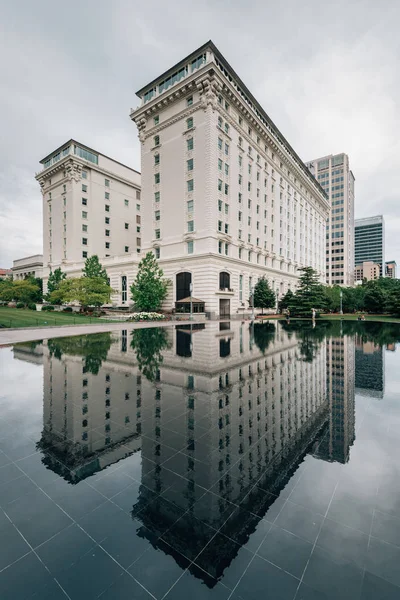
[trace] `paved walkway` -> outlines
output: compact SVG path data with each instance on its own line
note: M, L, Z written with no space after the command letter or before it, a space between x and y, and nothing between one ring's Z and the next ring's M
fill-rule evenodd
M136 323L132 322L126 322L80 325L72 325L41 327L37 327L0 330L0 346L12 344L20 342L31 341L42 339L80 335L109 331L130 330L151 327L164 327L174 325L204 322L205 321L173 320L175 321L145 322Z

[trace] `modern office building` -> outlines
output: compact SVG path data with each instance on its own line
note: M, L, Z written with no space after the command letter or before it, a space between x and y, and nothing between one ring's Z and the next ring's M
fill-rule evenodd
M141 159L143 206L143 251L153 250L165 274L172 282L165 308L173 308L176 302L193 295L204 303L206 312L215 315L233 314L247 307L252 288L260 277L265 276L278 297L296 286L300 267L311 266L317 270L321 281L325 281L325 229L330 206L327 195L242 81L211 40L137 91L141 105L131 111L131 119L137 124L141 146Z
M380 276L383 277L385 273L385 232L384 219L382 215L370 217L355 220L355 265L356 267L366 261L371 261L380 265Z
M385 266L385 276L391 278L396 279L397 277L397 266L396 261L386 261Z
M50 272L59 267L70 276L79 276L87 257L97 254L105 267L110 277L111 286L118 291L116 297L121 303L124 287L127 290L134 277L135 268L142 246L140 173L76 141L71 139L41 160L42 170L35 176L41 187L43 199L43 267L44 291L46 291L47 281Z
M43 274L43 255L39 254L19 259L13 261L12 274L14 280L22 280L26 278L26 277L41 278Z
M349 158L347 154L331 155L316 159L307 163L308 168L321 185L331 200L331 208L326 228L326 284L331 285L353 285L354 277L354 187L355 179L349 165Z
M355 338L355 391L358 395L382 399L384 395L385 383L384 379L385 369L385 356L383 347L373 342L364 340L362 335L357 334Z
M355 267L355 272L354 279L355 283L362 283L364 280L369 281L377 279L380 277L380 265L375 263L371 261L366 261L361 264Z

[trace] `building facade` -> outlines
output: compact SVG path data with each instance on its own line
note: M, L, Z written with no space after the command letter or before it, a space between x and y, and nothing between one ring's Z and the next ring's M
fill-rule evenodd
M142 104L131 112L131 119L137 124L141 146L141 158L143 205L143 251L153 250L165 274L172 282L165 308L174 308L175 302L192 295L205 302L205 310L212 315L234 314L248 307L248 301L257 279L265 275L278 297L296 287L300 268L310 265L317 270L321 281L325 281L325 230L329 209L329 201L324 191L213 43L210 41L138 91Z
M10 269L0 268L0 278L8 278L12 276L12 269Z
M385 264L385 276L391 278L396 279L397 277L397 266L396 261L387 261Z
M361 265L364 261L371 261L380 265L380 276L384 277L385 259L385 230L384 219L382 215L364 218L355 220L355 266Z
M14 280L22 280L28 277L38 278L42 278L43 272L43 255L35 255L13 261L12 274Z
M43 199L43 266L44 292L47 288L47 280L50 272L59 267L70 276L79 276L87 257L97 254L109 273L111 287L117 290L114 300L122 302L124 286L127 290L134 277L135 269L142 246L140 173L72 139L40 161L43 169L35 176L41 187Z
M353 285L354 279L354 188L355 178L349 166L349 158L345 153L336 155L331 155L316 159L307 163L308 168L321 185L331 200L331 208L326 228L326 284L331 285Z
M362 283L364 279L368 281L374 280L380 278L380 270L381 266L371 261L365 261L360 265L356 266L354 278L356 283Z

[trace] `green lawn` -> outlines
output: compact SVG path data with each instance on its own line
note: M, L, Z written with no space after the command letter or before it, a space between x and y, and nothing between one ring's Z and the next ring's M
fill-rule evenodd
M103 319L87 317L72 313L48 312L42 312L25 309L20 309L5 307L0 307L0 328L5 327L22 328L38 326L42 327L58 325L79 324L100 323L108 322Z

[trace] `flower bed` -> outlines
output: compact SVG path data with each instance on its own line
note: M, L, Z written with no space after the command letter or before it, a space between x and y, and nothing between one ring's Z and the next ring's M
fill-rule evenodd
M166 320L166 316L162 314L155 312L139 312L141 313L136 313L132 314L128 320L137 322L142 321L157 321Z

